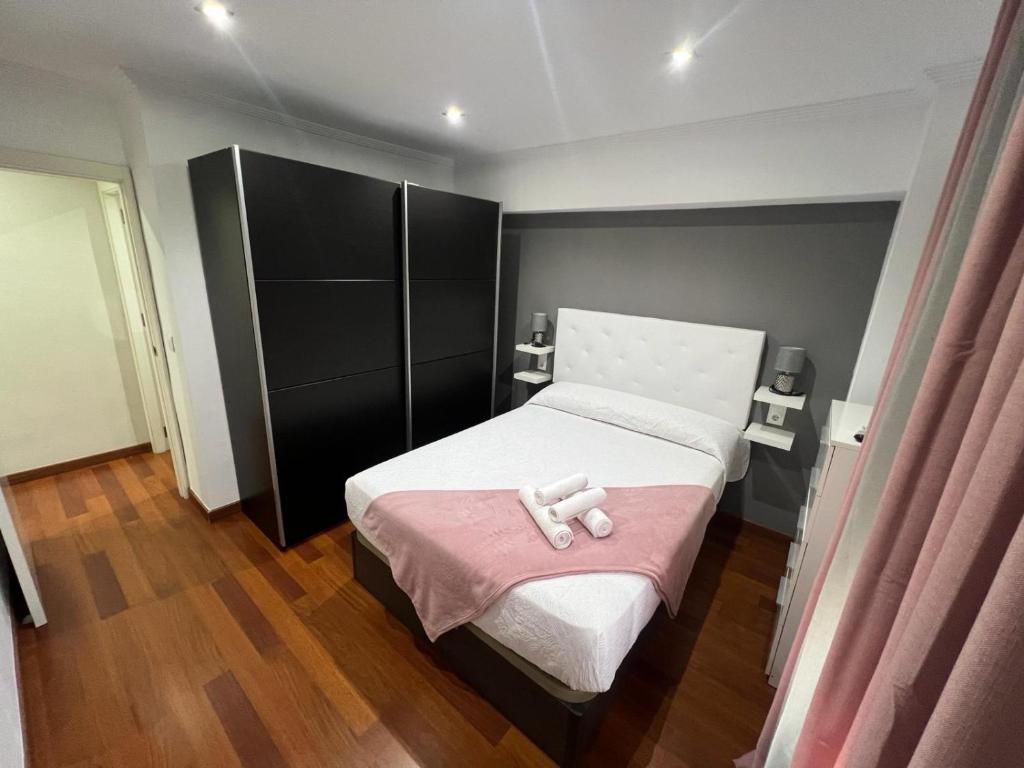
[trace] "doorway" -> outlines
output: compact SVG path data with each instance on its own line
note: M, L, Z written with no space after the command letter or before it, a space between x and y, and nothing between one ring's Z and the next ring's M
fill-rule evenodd
M187 495L187 473L172 395L161 324L127 168L0 150L0 318L0 477L17 482L137 452L171 453L178 493Z
M167 431L160 401L155 364L154 340L150 336L141 299L143 293L131 244L122 192L119 185L111 182L97 182L98 190L108 234L114 271L116 275L131 350L152 452L162 453L168 450Z
M37 627L46 623L46 615L34 573L30 531L21 531L11 509L11 483L36 480L59 488L111 458L149 451L171 455L172 486L184 498L188 488L187 470L172 392L162 328L131 177L127 168L0 148L0 568L11 566L26 610ZM84 481L79 488L86 500L68 509L64 493L57 492L67 520L88 509L90 487Z

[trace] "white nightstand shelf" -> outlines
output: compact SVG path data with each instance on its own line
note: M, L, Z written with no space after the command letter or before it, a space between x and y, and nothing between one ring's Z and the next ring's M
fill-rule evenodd
M743 434L747 440L787 451L791 450L796 433L790 431L754 422L750 424Z
M767 424L751 423L744 433L744 437L748 440L784 450L790 451L795 437L795 433L782 428L785 418L787 409L802 410L806 400L806 395L787 396L774 393L768 386L761 386L754 392L753 401L765 403L769 406L766 417Z
M514 379L533 384L540 384L548 382L552 379L552 375L546 371L538 370L525 370L513 373Z
M532 384L541 384L551 381L552 375L547 371L549 356L555 350L553 346L547 345L538 347L528 343L516 344L516 351L535 356L537 369L518 371L513 374L514 379Z
M555 348L549 345L538 347L528 343L517 344L515 348L517 351L533 355L542 356L546 356L552 353Z
M787 409L802 410L807 396L803 394L797 395L783 395L775 393L767 386L760 386L755 392L753 396L754 401L766 403L770 405L781 406Z

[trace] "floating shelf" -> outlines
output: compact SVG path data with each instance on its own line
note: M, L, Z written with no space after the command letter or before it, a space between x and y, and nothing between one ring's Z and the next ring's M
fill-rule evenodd
M536 360L536 369L519 371L513 374L514 379L537 385L552 381L552 374L548 371L549 363L549 357L554 351L554 346L548 345L538 347L528 343L522 343L515 346L516 351L535 356Z
M534 384L539 384L547 382L551 380L552 376L549 372L537 370L526 370L513 373L513 378L522 381Z
M795 433L775 427L758 423L751 423L744 433L744 437L748 440L788 451L791 449L795 437Z
M806 395L781 395L771 391L768 386L759 386L752 397L754 401L766 403L770 405L781 406L788 409L802 410L806 399Z
M549 345L538 347L528 343L524 343L522 344L517 344L515 348L517 351L533 355L547 355L553 353L555 348Z

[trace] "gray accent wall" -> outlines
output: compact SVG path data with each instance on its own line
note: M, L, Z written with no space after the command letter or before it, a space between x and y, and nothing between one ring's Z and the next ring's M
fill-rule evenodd
M523 404L538 388L511 379L512 372L529 366L528 356L512 352L515 342L528 340L531 312L546 311L554 324L560 306L758 329L767 332L767 350L762 362L760 383L771 384L775 353L780 344L806 347L808 360L797 387L810 395L804 411L787 413L786 427L798 433L791 453L754 444L748 476L728 487L719 508L787 534L793 533L831 400L845 398L898 208L896 201L685 210L523 214L505 215L502 243L503 295L501 311L497 401L500 411ZM765 405L757 404L751 416L763 422Z

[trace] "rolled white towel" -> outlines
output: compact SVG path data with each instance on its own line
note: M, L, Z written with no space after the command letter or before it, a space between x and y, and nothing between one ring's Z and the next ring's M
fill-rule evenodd
M586 488L588 484L588 478L583 473L578 473L538 488L535 492L535 502L540 505L550 505L573 494Z
M590 534L596 538L602 538L611 534L613 527L612 521L600 508L594 507L577 517Z
M557 550L565 549L571 545L573 540L573 534L568 525L553 520L550 516L548 507L536 504L535 499L535 488L531 486L525 486L519 489L519 499L550 544Z
M562 524L594 507L600 506L606 501L607 495L603 488L589 488L574 494L551 506L549 512L551 519Z

